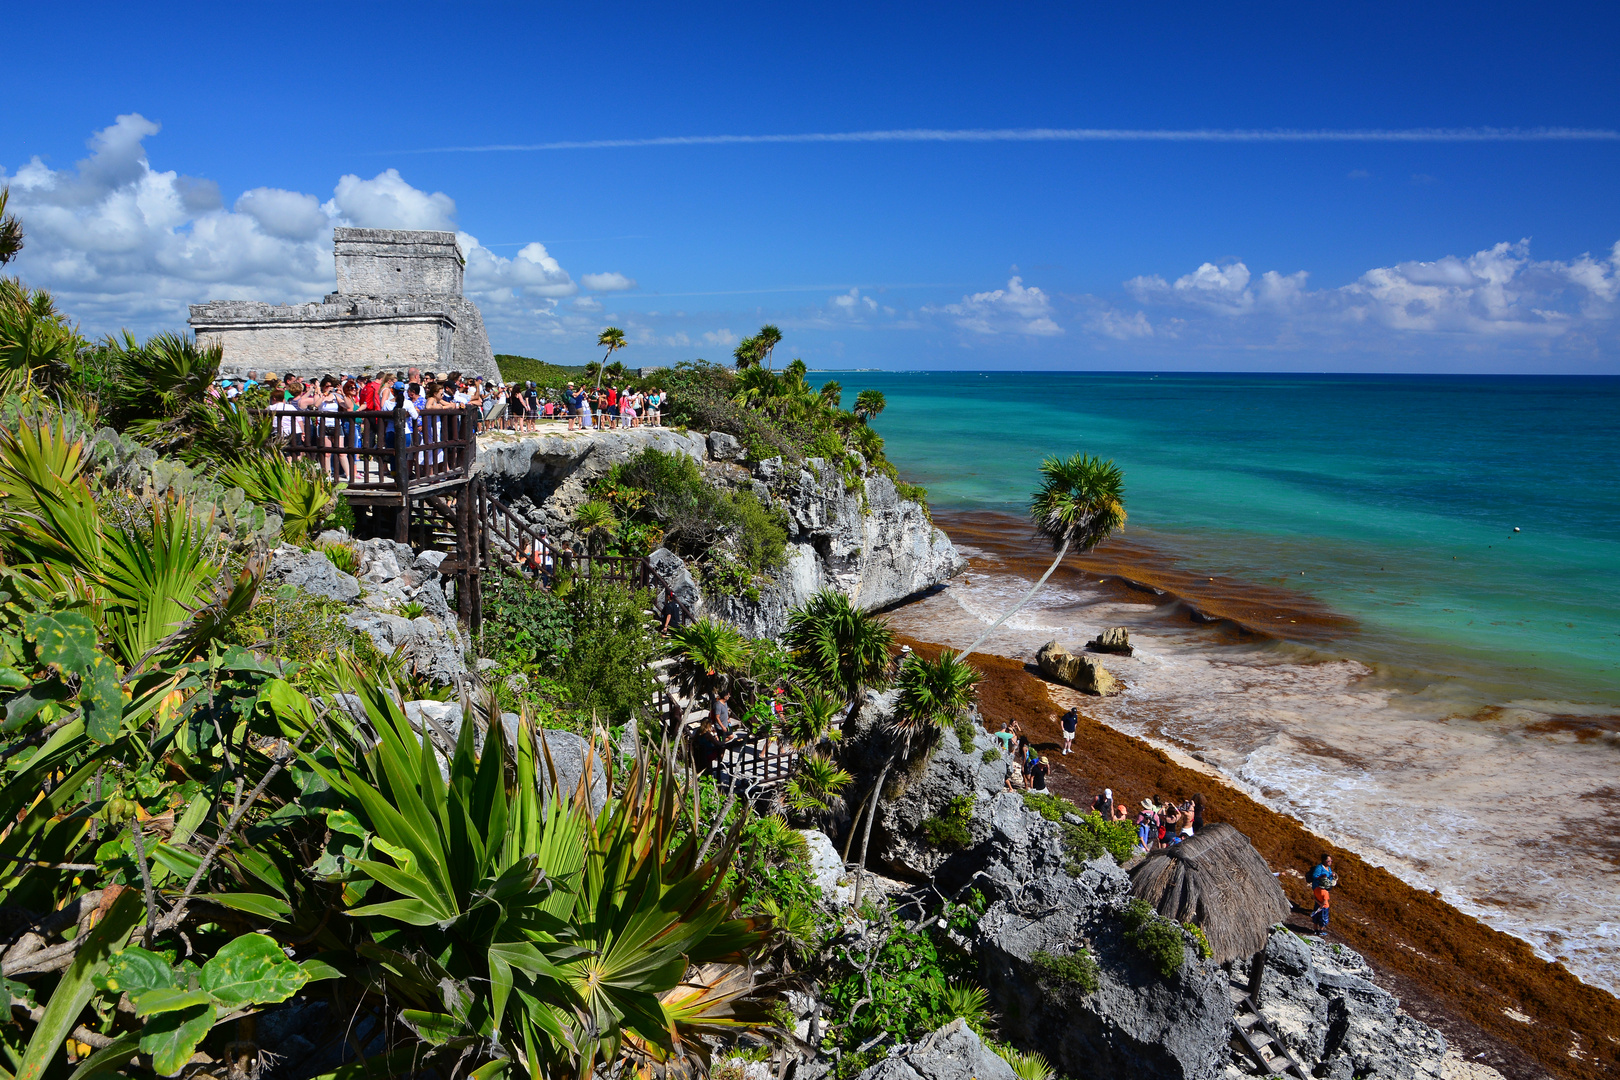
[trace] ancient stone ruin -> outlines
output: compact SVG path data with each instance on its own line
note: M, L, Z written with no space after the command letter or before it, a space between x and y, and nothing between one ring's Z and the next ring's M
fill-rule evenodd
M318 303L282 305L242 300L222 300L190 306L190 324L201 341L218 341L224 348L222 375L237 376L249 371L307 376L416 368L438 372L454 370L499 378L479 308L462 294L465 259L453 232L339 228L333 232L337 290Z

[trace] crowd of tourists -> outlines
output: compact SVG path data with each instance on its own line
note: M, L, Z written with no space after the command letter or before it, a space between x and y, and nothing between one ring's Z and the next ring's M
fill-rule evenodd
M480 430L536 432L543 421L567 419L568 429L597 430L614 427L660 426L669 394L661 390L643 391L627 386L578 387L570 381L564 389L542 388L532 381L502 383L459 372L430 373L414 368L358 374L345 373L303 378L291 373L281 376L248 371L244 377L220 379L211 392L217 397L231 401L262 387L273 410L341 412L405 410L415 422L421 413L477 407ZM344 442L344 446L392 446L392 422L380 427L375 442ZM288 418L287 433L303 434L307 428L302 418Z

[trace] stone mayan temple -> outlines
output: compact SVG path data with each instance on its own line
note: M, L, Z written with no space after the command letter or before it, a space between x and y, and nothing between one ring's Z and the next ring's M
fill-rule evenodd
M190 306L190 324L199 340L223 345L222 375L238 376L248 371L309 376L415 368L433 372L458 371L500 378L478 307L462 295L465 260L453 232L335 228L336 290L318 303L278 305L254 301L224 300Z

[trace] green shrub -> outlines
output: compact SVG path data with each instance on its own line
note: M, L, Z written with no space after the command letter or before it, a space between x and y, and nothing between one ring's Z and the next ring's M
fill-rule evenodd
M350 543L329 541L316 546L318 550L323 553L336 569L346 574L353 575L358 572L360 561L360 552L356 546Z
M966 715L958 715L954 722L954 730L958 740L960 749L964 753L971 753L974 748L974 742L976 731L973 722Z
M910 929L885 902L885 906L865 905L860 914L867 923L867 934L859 940L846 939L827 953L827 965L822 976L824 1013L831 1025L823 1049L843 1048L846 1062L851 1051L881 1031L902 1042L949 1023L947 986L972 982L976 966L971 957L957 949L937 928Z
M969 794L954 797L940 815L927 817L922 823L924 836L932 846L945 850L960 850L970 846L972 839L969 827L975 805L974 797Z
M633 591L618 583L575 580L567 598L573 629L572 643L558 677L575 707L595 714L602 723L626 724L645 711L655 695L656 683L647 666L660 653L660 645L643 611L651 607L651 599L645 593Z
M566 602L557 592L547 591L516 575L504 573L489 573L481 578L483 621L479 642L481 654L525 673L555 674L573 641L573 619Z
M349 608L341 602L307 593L287 583L272 592L261 592L250 609L227 625L223 637L227 643L260 650L286 664L298 667L287 679L301 690L310 690L318 686L312 666L342 655L350 655L368 664L381 663L383 656L368 636L352 629L343 621Z
M991 748L984 751L980 759L987 764L992 763L1001 759L1002 755L1001 751L996 748Z
M1025 792L1023 796L1026 807L1039 813L1047 820L1061 823L1065 851L1071 861L1067 868L1072 875L1080 872L1079 863L1100 857L1105 851L1121 864L1129 860L1136 842L1136 831L1130 823L1105 821L1097 811L1084 811L1068 800L1051 793ZM1065 814L1072 814L1082 819L1079 825L1062 820Z
M1070 801L1050 792L1037 792L1025 791L1022 797L1027 808L1036 811L1047 821L1060 822L1064 813L1081 814L1080 808Z
M1005 1043L993 1042L990 1048L1008 1063L1019 1080L1053 1080L1054 1074L1049 1062L1043 1055L1036 1051L1021 1051Z
M1077 952L1067 955L1056 955L1044 950L1038 951L1033 956L1034 964L1042 979L1051 984L1076 987L1087 993L1095 991L1098 985L1099 965L1095 958L1088 950L1082 948Z
M1195 938L1202 959L1209 960L1213 958L1213 949L1204 930L1200 926L1190 923L1183 923L1183 928Z
M584 366L575 367L561 366L526 357L509 354L498 354L494 357L504 379L510 382L534 381L538 389L563 389L569 381L580 383L584 381L586 370Z
M1126 930L1125 936L1127 941L1148 956L1161 976L1168 978L1181 968L1185 961L1186 940L1182 926L1173 920L1160 916L1145 900L1133 899L1122 912L1121 918Z

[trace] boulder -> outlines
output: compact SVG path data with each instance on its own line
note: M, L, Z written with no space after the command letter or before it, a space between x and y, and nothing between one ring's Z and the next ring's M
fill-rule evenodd
M296 548L281 547L273 550L264 580L270 591L283 584L291 585L309 594L347 603L359 598L362 589L356 578L337 569L321 551L306 552Z
M715 460L729 462L742 460L745 455L744 449L740 441L734 436L721 431L711 431L708 436L709 455Z
M1093 651L1129 656L1133 655L1134 649L1130 644L1128 630L1123 627L1113 627L1101 631L1097 637L1086 643L1086 648Z
M1043 645L1037 653L1037 668L1048 678L1087 693L1103 696L1118 692L1119 684L1110 673L1092 658L1071 653L1066 647L1054 640Z
M703 615L702 596L696 583L686 564L679 556L665 548L660 547L649 554L648 560L652 567L673 589L678 599L698 618Z
M830 838L823 832L813 829L799 830L806 841L809 855L809 870L825 901L831 905L843 906L852 902L853 886L845 883L847 876L842 857Z
M543 789L549 793L553 766L555 770L558 789L564 798L572 798L579 788L588 757L591 764L591 774L589 782L589 796L592 812L599 812L605 806L608 795L605 767L600 749L593 753L584 738L571 732L549 729L542 732L544 743L539 769ZM513 718L509 725L503 715L503 726L515 734L517 716L509 713ZM549 753L550 767L545 759Z
M1017 1076L1007 1062L984 1044L963 1019L958 1018L912 1044L897 1047L882 1061L869 1067L859 1074L859 1080L1017 1080Z

